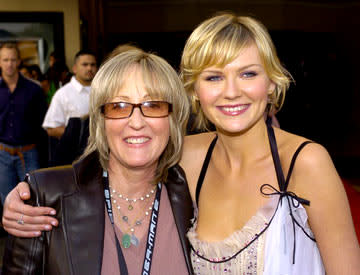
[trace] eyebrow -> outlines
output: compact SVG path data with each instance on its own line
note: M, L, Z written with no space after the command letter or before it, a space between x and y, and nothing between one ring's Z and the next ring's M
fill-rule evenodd
M88 64L92 65L96 65L96 62L80 62L81 65L88 65Z
M219 68L220 69L205 69L200 73L218 73L223 70ZM240 71L247 69L254 66L261 67L263 66L260 64L250 64L239 68L237 69Z
M116 98L118 98L122 100L126 100L129 101L130 99L131 98L127 96L123 96L119 95L121 96L116 96ZM142 100L152 99L151 98L150 96L146 94L146 95L142 97Z

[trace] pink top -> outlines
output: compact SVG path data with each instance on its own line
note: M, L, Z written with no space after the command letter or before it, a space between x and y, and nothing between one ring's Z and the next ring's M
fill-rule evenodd
M178 233L175 223L166 188L163 184L163 189L161 194L161 198L157 231L153 257L152 259L151 274L167 274L178 275L188 274L188 273ZM105 223L104 248L101 275L109 275L120 274L118 262L115 238L112 226L106 210L105 211ZM129 275L134 275L141 274L145 253L147 234L140 240L138 247L132 245L128 249L122 248L123 253L127 264ZM116 233L120 241L122 237L122 233L118 227L116 227Z

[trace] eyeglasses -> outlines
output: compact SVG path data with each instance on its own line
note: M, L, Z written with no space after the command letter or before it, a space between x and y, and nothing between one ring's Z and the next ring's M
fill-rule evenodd
M106 103L100 107L101 111L105 118L112 119L119 119L131 117L133 111L136 107L140 108L141 114L145 117L159 118L168 116L172 111L172 104L164 101L148 101L137 104L126 102L116 102Z

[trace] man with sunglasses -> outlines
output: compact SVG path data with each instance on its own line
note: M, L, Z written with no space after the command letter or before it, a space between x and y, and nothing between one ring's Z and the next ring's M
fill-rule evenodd
M47 107L45 97L40 86L34 82L26 78L19 72L18 68L21 62L19 50L15 44L11 43L5 43L0 46L0 65L1 69L0 88L0 186L1 202L2 204L7 194L16 184L18 180L23 180L27 171L38 169L39 165L38 149L36 144L40 144L41 137L45 134L42 129L41 126Z

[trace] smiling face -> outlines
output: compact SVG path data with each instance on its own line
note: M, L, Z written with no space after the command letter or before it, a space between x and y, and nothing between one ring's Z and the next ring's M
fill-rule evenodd
M258 50L254 43L248 47L244 48L236 58L222 68L213 66L204 69L199 76L195 84L195 92L200 101L201 107L206 117L220 130L231 133L246 131L258 122L263 116L268 100L268 94L275 89L275 85L271 82L266 73L261 61Z
M129 118L117 119L105 119L105 130L110 151L109 160L109 167L120 165L128 169L149 169L155 171L159 159L168 144L170 132L169 123L169 117L164 117L158 118L144 117L139 108L135 108L132 114ZM142 75L141 71L136 67L131 67L127 73L129 76L123 85L119 89L114 97L108 102L118 102L141 103L145 101L156 100L161 100L161 98L150 98L144 86Z

